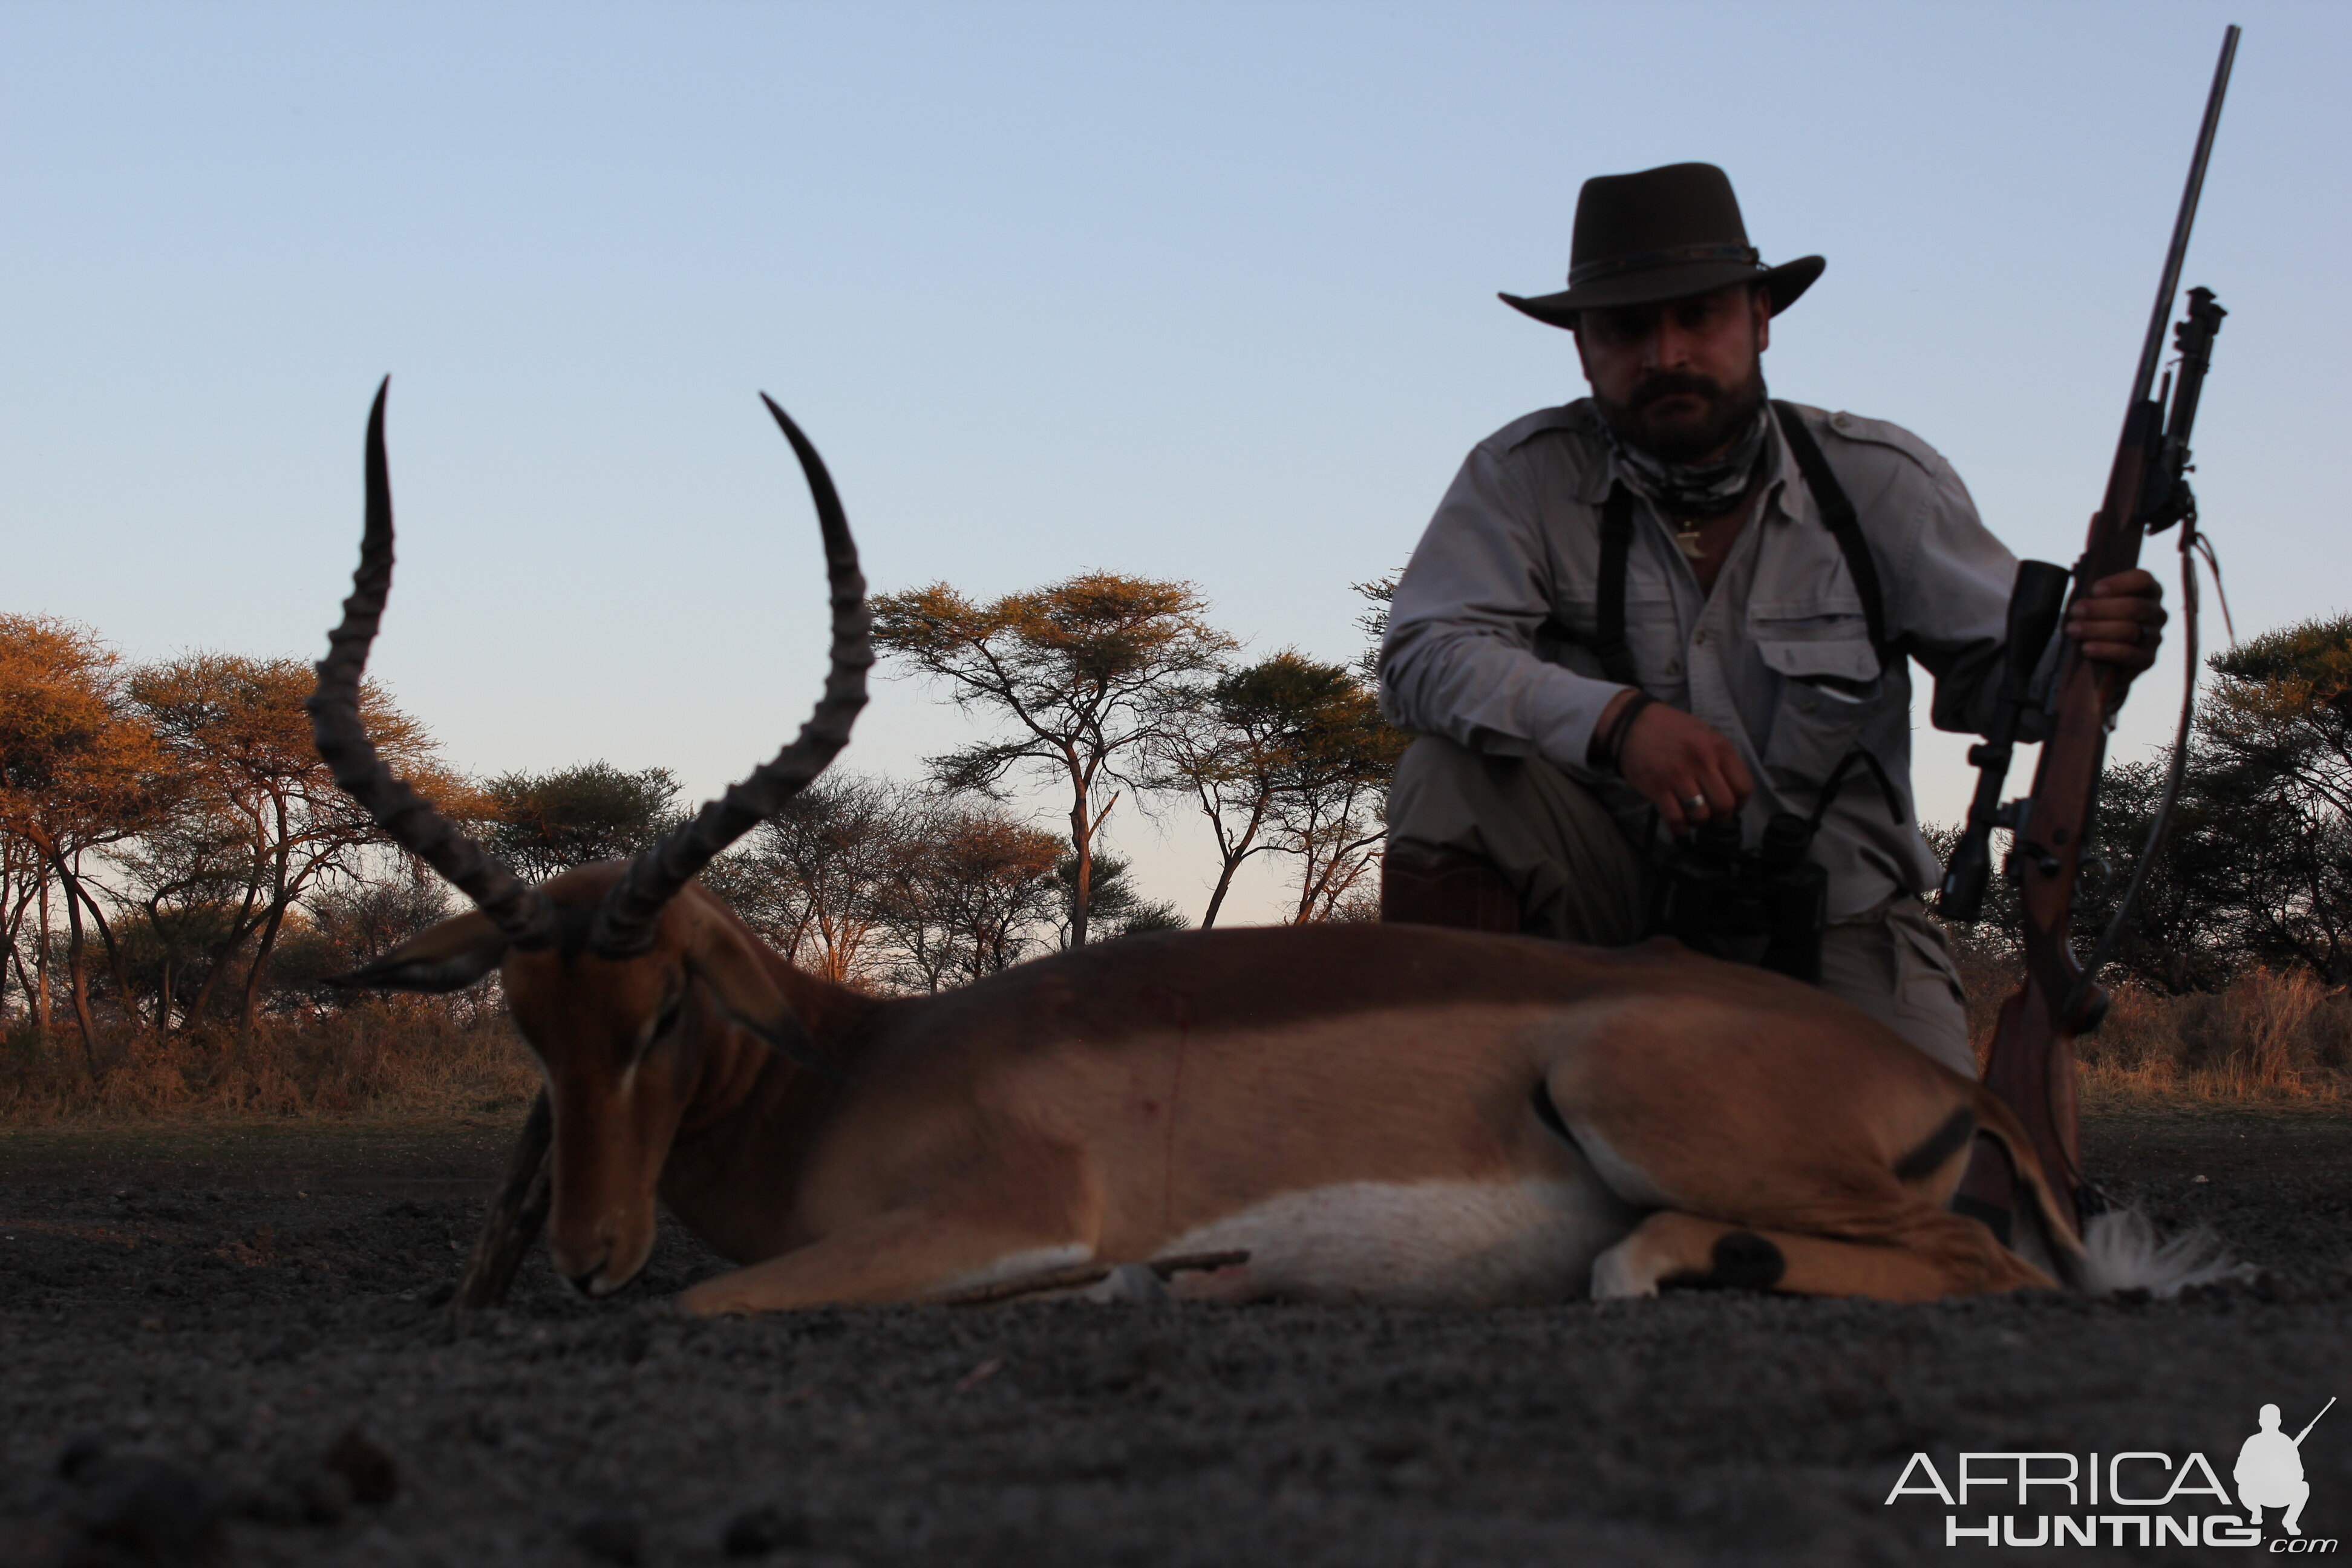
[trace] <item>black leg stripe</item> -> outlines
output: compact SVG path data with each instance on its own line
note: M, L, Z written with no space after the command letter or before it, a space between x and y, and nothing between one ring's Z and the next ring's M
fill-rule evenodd
M1972 1109L1964 1106L1955 1110L1930 1137L1897 1162L1893 1170L1898 1179L1906 1183L1921 1180L1936 1172L1968 1145L1975 1131L1976 1122Z

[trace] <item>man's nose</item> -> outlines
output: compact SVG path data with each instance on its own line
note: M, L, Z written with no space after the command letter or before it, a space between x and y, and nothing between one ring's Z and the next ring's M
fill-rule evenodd
M1662 321L1652 331L1647 342L1647 368L1657 370L1673 370L1685 368L1692 345L1692 336L1669 321Z

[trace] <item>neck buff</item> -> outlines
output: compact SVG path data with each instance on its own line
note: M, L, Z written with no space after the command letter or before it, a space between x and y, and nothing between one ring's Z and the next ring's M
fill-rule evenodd
M1665 509L1680 515L1707 517L1727 511L1746 493L1762 459L1769 434L1769 419L1766 407L1759 406L1746 429L1724 458L1703 464L1671 464L1623 441L1604 424L1603 432L1610 447L1636 487Z

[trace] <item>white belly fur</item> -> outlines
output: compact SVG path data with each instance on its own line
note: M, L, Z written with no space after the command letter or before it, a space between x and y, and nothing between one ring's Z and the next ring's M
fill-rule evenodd
M1027 1249L1002 1256L987 1265L947 1279L934 1288L945 1293L979 1288L1047 1273L1091 1261L1093 1249L1082 1244L1071 1244Z
M1633 1215L1597 1182L1527 1178L1492 1182L1435 1180L1404 1184L1354 1182L1289 1193L1186 1234L1162 1249L1163 1257L1245 1248L1250 1255L1244 1294L1325 1302L1367 1302L1414 1307L1472 1308L1562 1301L1585 1296L1594 1257L1626 1235Z

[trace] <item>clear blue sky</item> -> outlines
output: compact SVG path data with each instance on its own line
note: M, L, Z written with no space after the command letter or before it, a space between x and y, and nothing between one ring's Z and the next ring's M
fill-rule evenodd
M1195 580L1253 647L1353 656L1356 582L1401 563L1467 447L1520 412L1580 394L1570 342L1492 298L1559 287L1580 180L1690 158L1725 164L1767 258L1826 254L1827 276L1779 325L1767 368L1777 394L1906 423L1953 458L1995 530L2022 553L2071 561L2099 493L2222 23L2248 27L2186 281L2214 287L2230 310L2200 434L2200 488L2242 629L2347 608L2342 481L2352 248L2352 8L2336 4L1414 5L44 5L15 0L0 27L0 605L87 621L139 659L196 647L315 657L354 555L365 403L386 371L404 566L375 669L467 769L663 763L706 794L781 741L814 698L823 639L814 533L797 479L752 395L765 388L798 415L833 463L878 587L942 578L988 595L1094 567ZM922 688L887 682L849 753L853 765L910 774L960 727ZM1130 818L1114 843L1196 917L1209 874L1204 838L1171 816L1163 840ZM1969 784L1957 742L1922 738L1923 807L1957 816ZM2126 718L2126 753L2167 733L2177 681L2150 679Z

